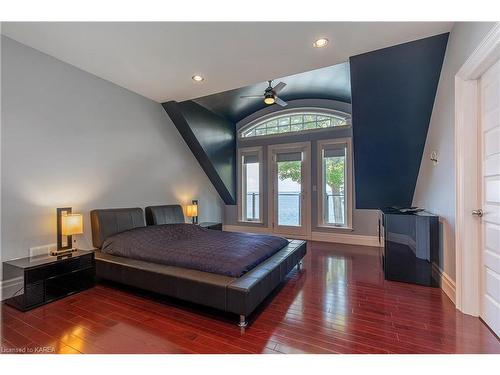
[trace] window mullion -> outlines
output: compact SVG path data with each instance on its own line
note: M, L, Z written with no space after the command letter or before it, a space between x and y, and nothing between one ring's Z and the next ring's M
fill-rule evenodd
M240 137L245 138L283 134L304 131L337 127L350 125L350 116L346 114L346 116L337 115L320 112L316 113L312 112L293 112L288 114L269 118L264 121L257 123L253 126L242 131L241 130ZM301 119L297 122L293 123L294 118L296 120Z

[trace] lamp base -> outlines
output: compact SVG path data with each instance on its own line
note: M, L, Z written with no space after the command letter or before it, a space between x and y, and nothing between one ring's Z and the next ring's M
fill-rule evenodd
M63 256L72 254L72 253L77 251L77 249L75 248L70 248L72 249L55 250L51 251L50 254L52 256Z

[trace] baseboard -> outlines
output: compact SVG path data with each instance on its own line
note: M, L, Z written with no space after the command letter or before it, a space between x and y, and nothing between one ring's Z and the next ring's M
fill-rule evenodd
M255 226L233 225L225 225L224 223L223 227L223 231L233 232L254 233L271 233L270 229L266 227L260 226Z
M358 235L341 233L319 232L312 232L311 240L317 241L346 244L376 247L380 247L378 236Z
M325 242L348 244L355 245L380 247L378 236L357 235L331 232L312 232L310 237L297 236L298 239L302 239ZM235 225L223 225L223 231L237 232L260 233L273 233L270 229L266 227L245 226Z
M23 281L22 277L18 277L13 279L2 281L0 283L0 300L3 300L2 301L11 297L20 290L23 286Z
M437 266L433 263L433 272L436 272L439 278L440 282L440 286L444 293L449 297L452 302L456 305L456 288L455 283L447 273L442 270Z

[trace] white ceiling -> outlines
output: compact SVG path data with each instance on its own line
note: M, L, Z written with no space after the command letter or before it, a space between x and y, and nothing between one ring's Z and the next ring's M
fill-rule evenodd
M397 23L341 22L318 23L310 22L262 23L253 22L247 23L173 23L169 22L147 23L115 23L111 22L65 23L48 22L40 23L4 23L2 25L2 34L123 87L159 102L191 99L272 79L345 62L351 56L381 48L449 31L453 24L449 22L401 22ZM331 41L326 49L314 49L311 44L319 37L326 37ZM194 83L190 78L195 74L201 74L207 79L202 83Z

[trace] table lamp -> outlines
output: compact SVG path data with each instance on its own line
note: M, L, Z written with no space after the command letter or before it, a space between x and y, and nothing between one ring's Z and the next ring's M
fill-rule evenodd
M187 216L192 218L192 222L193 224L197 224L198 222L198 202L197 200L193 200L191 205L187 205L186 210L186 214Z
M74 235L83 233L83 216L80 214L73 214L70 206L66 208L57 208L57 250L51 252L51 255L58 256L69 254L77 250L72 247L72 236Z

